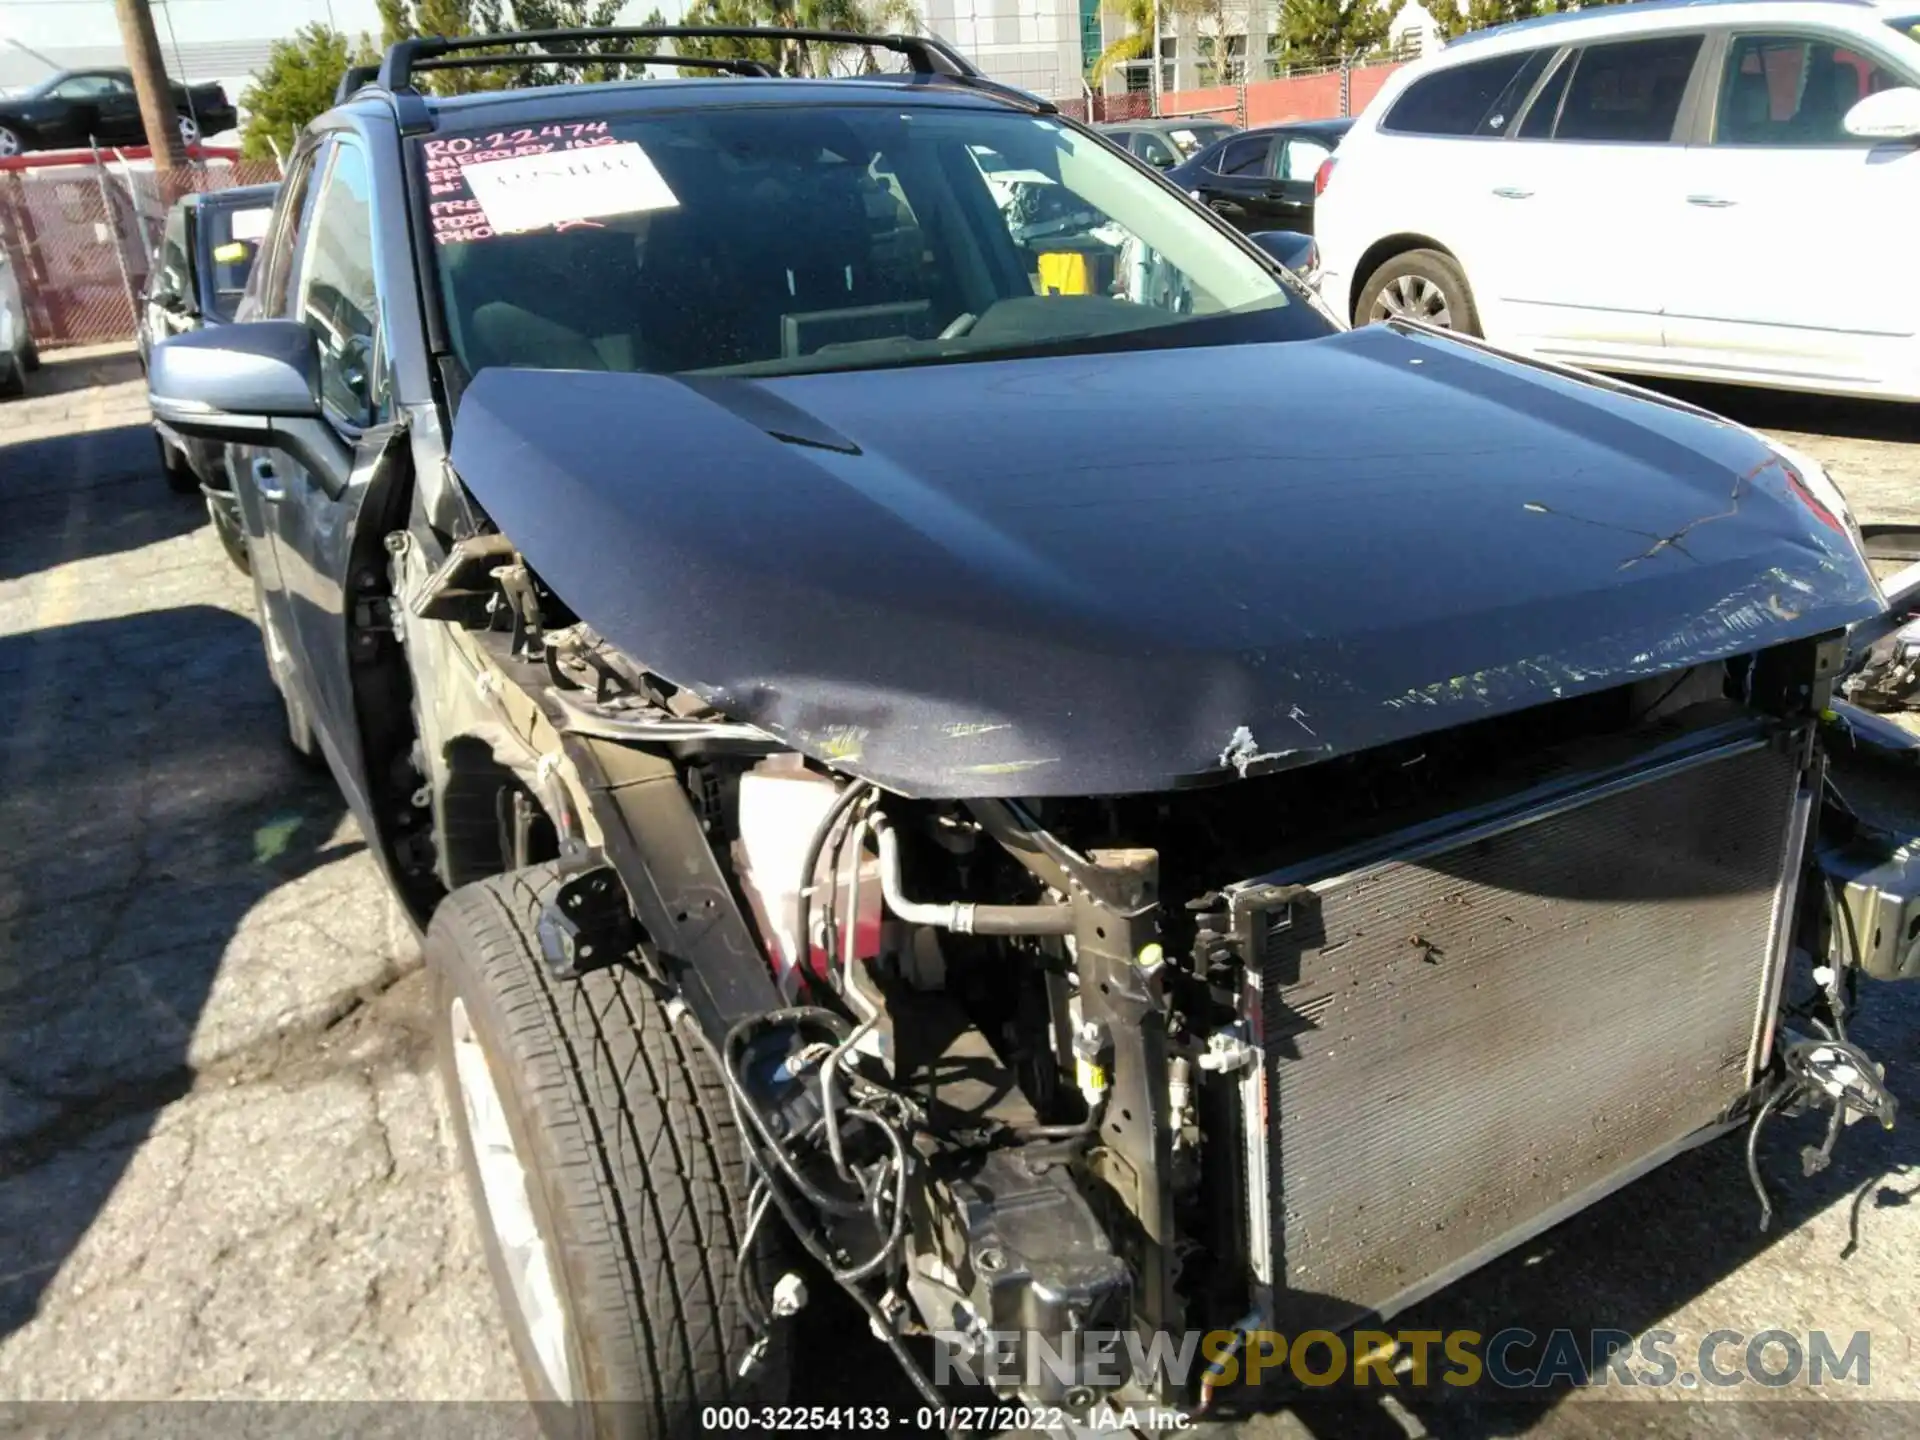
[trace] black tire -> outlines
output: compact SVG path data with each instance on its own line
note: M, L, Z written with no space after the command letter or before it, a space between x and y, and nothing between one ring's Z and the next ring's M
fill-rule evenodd
M165 479L169 489L178 494L201 494L201 482L186 457L171 446L156 432L155 441Z
M210 494L205 497L209 516L214 531L229 559L242 574L251 575L250 556L244 536L233 513L231 499L222 499Z
M0 158L11 158L26 153L28 147L23 136L11 127L0 125Z
M181 144L187 148L200 144L202 137L200 128L197 122L190 114L178 113L176 117L177 136Z
M742 1153L721 1079L685 1023L675 1024L647 983L625 966L599 970L571 982L552 978L540 956L537 920L558 884L554 866L545 865L463 886L439 905L424 950L432 979L436 1046L469 1188L523 1378L537 1402L555 1398L516 1300L487 1204L454 1057L454 1004L458 1001L493 1079L566 1317L566 1348L581 1410L541 1405L548 1432L681 1440L700 1435L703 1406L780 1403L786 1388L785 1326L751 1382L737 1376L753 1336L734 1286L746 1195Z
M1475 337L1482 336L1477 310L1465 274L1451 256L1434 249L1416 249L1396 255L1377 268L1361 288L1353 317L1354 325L1376 323L1402 311L1410 318ZM1436 295L1445 308L1436 314L1431 307ZM1426 305L1411 304L1416 296L1426 299Z
M29 373L36 372L41 368L42 360L37 348L37 344L30 340L22 357L23 368Z
M26 386L23 366L15 361L7 361L0 369L0 398L14 398L24 395Z

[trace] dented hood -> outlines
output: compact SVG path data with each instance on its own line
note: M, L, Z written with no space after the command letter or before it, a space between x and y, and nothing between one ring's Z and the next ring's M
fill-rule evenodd
M1014 360L761 380L500 370L481 372L463 395L451 458L462 479L527 560L583 620L648 667L804 751L902 792L932 796L1099 794L1169 788L1344 753L1839 627L1880 610L1881 595L1849 532L1777 453L1743 428L1425 334L1375 327L1306 342Z

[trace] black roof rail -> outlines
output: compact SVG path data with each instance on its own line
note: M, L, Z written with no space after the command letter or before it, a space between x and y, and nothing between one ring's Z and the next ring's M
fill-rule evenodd
M488 50L503 46L543 46L547 44L636 39L748 39L840 44L893 51L905 57L915 75L936 75L968 81L981 78L978 69L948 43L937 38L897 34L877 35L799 28L735 26L641 26L506 32L456 37L422 36L398 41L388 49L378 71L379 86L397 96L412 89L414 72L459 51ZM500 66L542 64L559 60L578 61L577 51L558 55L536 51L524 54L495 55L480 63ZM615 62L625 58L617 52L590 57L596 63Z
M742 58L663 55L633 52L545 51L538 56L503 56L489 55L445 57L416 61L412 68L414 73L461 69L481 69L517 63L564 63L620 65L659 65L709 70L754 78L777 78L777 72L763 61Z
M377 64L351 65L344 73L336 89L333 99L335 105L342 104L359 90L377 79L381 67Z
M937 75L913 75L908 79L915 84L959 84L970 90L992 95L1026 111L1037 114L1058 114L1058 106L1053 101L1013 86L979 75L960 77ZM861 74L845 78L857 81L899 82L902 77L888 74Z

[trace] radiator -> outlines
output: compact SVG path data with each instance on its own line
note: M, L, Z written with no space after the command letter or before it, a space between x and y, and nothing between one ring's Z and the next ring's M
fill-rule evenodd
M1250 882L1230 892L1242 941L1253 951L1248 1012L1260 1063L1245 1074L1248 1238L1255 1278L1281 1327L1338 1326L1395 1312L1712 1133L1746 1091L1768 1045L1811 794L1803 779L1804 745L1742 721L1554 780L1465 813Z

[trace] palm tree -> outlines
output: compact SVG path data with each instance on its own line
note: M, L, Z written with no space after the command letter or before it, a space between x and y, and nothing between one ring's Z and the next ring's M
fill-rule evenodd
M1114 70L1127 64L1149 58L1152 54L1156 12L1156 0L1109 0L1107 11L1126 23L1127 31L1122 37L1106 47L1095 61L1089 74L1090 81L1097 86L1103 84Z

